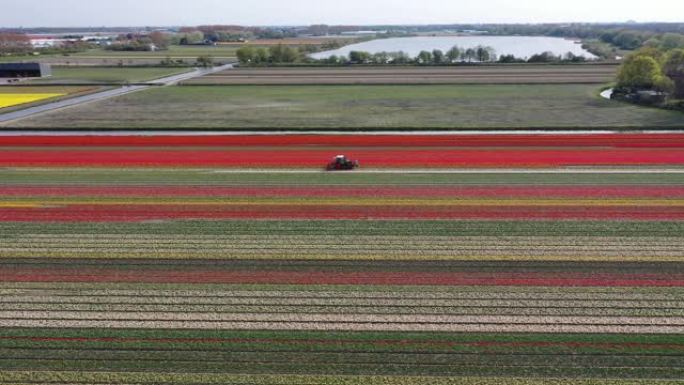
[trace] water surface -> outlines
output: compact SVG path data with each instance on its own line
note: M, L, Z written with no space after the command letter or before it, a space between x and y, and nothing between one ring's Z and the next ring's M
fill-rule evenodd
M448 36L444 37L416 37L402 38L380 39L346 46L336 50L327 51L310 55L316 59L328 58L333 55L348 57L351 51L365 51L370 53L403 51L414 57L424 50L431 51L435 49L439 49L445 52L457 45L462 49L473 48L479 45L493 47L499 56L511 54L520 58L528 58L533 55L548 51L558 55L564 55L570 52L578 56L583 56L589 59L595 59L596 56L582 48L581 44L574 41L562 38L546 37L514 36Z

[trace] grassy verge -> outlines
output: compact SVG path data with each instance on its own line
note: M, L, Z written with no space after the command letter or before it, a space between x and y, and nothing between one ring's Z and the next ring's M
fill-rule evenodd
M13 124L17 127L52 128L57 127L82 128L212 128L235 129L245 128L296 129L314 128L355 129L392 128L431 129L497 127L506 128L543 128L547 127L592 128L683 127L684 113L652 109L600 99L596 95L597 87L589 85L440 85L436 86L217 86L170 87L150 90L24 120Z
M175 68L135 67L125 67L121 68L115 67L55 67L53 70L53 76L48 78L33 80L30 84L53 83L106 83L117 84L129 82L143 82L186 72L190 69Z
M195 59L199 56L228 57L235 57L238 47L228 46L170 46L168 50L150 52L144 51L139 52L125 51L113 51L101 49L95 49L71 55L74 57L104 57L113 59L120 58L126 59L129 58L156 58L163 59L167 57L176 58Z

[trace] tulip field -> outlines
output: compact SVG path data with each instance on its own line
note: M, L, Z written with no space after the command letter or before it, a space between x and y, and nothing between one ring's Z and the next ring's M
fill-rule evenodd
M454 134L149 134L0 135L0 384L458 385L684 385L684 133L632 133ZM325 164L341 153L361 163L359 171L325 172Z
M16 106L24 104L31 103L48 99L64 96L64 94L46 93L24 93L20 94L18 93L4 94L0 93L0 109L3 108Z

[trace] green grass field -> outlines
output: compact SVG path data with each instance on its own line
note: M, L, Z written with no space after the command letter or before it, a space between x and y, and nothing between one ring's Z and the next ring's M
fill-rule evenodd
M164 58L168 56L175 58L197 58L198 56L209 55L215 57L235 57L238 47L228 46L170 46L168 50L164 50L151 52L112 51L101 49L95 49L72 55L76 57L102 57L145 58L149 57L158 58Z
M129 68L93 67L55 67L53 70L53 76L49 78L39 79L32 81L32 83L114 83L137 82L149 81L160 78L182 73L189 71L189 69L183 68L175 68L133 67Z
M684 113L645 108L599 98L597 87L588 85L441 85L437 86L236 86L226 87L208 86L168 87L140 92L101 102L47 114L13 123L16 127L57 128L223 128L227 129L258 128L278 129L337 128L351 129L374 128L456 129L461 128L537 128L550 127L583 128L631 128L684 126Z

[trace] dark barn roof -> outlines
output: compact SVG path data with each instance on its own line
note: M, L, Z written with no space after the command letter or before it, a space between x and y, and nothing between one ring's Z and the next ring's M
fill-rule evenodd
M0 63L0 77L43 77L51 75L51 69L48 64L36 63Z

